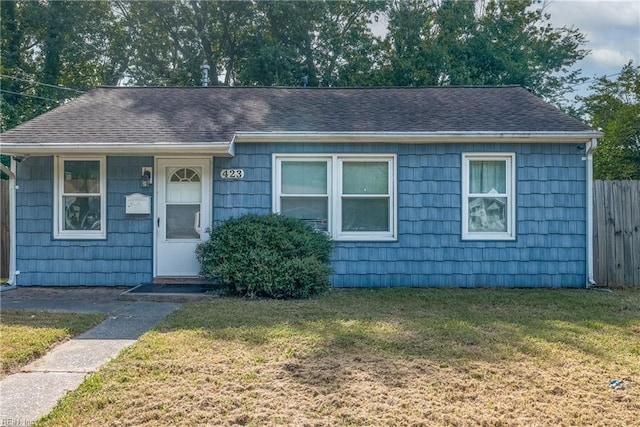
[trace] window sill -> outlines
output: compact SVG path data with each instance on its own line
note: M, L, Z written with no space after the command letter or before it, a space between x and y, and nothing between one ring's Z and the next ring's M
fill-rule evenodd
M58 234L53 236L53 240L106 240L107 236L103 234L100 234L86 235L87 234L79 235Z
M506 235L463 235L461 239L463 241L516 241L516 236Z
M354 235L346 235L335 236L332 240L339 242L393 242L398 240L397 236L389 235L366 235L362 236Z

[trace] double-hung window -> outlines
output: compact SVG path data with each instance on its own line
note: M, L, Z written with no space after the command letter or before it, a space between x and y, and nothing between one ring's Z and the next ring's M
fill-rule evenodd
M83 239L100 239L106 237L106 181L105 158L101 157L71 158L57 157L55 164L55 175L56 183L54 187L55 196L54 219L54 238Z
M463 153L462 178L463 193L462 204L462 238L470 240L510 240L515 239L515 154L511 153Z
M313 225L317 230L329 231L329 195L331 179L329 175L330 167L330 159L325 158L311 159L278 159L279 189L280 196L277 201L279 206L277 211L284 215L303 219Z
M316 229L328 232L335 240L396 240L396 198L395 169L396 159L394 155L375 155L274 155L274 212L303 219L313 225Z

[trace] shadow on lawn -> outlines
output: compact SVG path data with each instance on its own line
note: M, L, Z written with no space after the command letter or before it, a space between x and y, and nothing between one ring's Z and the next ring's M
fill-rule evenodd
M64 330L71 335L76 335L98 324L107 317L107 313L84 313L62 312L39 310L7 309L3 309L0 320L0 324L7 326L11 326L24 327L36 329L60 329Z
M440 365L466 363L470 361L495 361L512 358L516 354L543 355L550 351L550 347L559 345L567 349L606 360L620 351L639 351L623 339L637 337L640 331L640 292L634 291L606 294L577 290L492 290L430 289L384 289L377 290L334 291L325 296L303 301L288 301L224 299L187 305L167 318L159 330L198 329L210 339L240 342L252 347L278 342L298 348L305 358L341 355L364 358L393 358L412 357L427 358ZM625 345L629 348L612 348Z

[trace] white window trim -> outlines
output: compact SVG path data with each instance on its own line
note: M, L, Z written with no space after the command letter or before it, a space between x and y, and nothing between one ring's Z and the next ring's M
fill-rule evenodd
M97 157L56 156L54 160L54 210L53 214L54 228L54 239L106 239L107 232L106 229L106 201L107 197L106 190L106 157L103 156ZM64 161L98 161L100 166L100 201L101 203L100 212L101 230L64 230L64 221L63 204L62 200L64 193Z
M515 206L516 164L515 153L462 153L462 240L516 240ZM500 161L506 161L506 193L503 195L507 197L507 232L474 232L468 230L469 212L468 207L469 197L474 197L474 194L469 194L469 164L471 160Z
M327 161L327 168L328 214L328 232L335 241L397 241L397 155L392 153L386 154L284 154L275 153L273 157L272 182L272 209L274 213L281 213L280 203L281 199L281 169L282 161ZM387 161L389 165L388 183L389 193L389 214L390 230L379 232L372 231L360 232L342 232L342 165L343 161L359 161L363 162L374 161Z

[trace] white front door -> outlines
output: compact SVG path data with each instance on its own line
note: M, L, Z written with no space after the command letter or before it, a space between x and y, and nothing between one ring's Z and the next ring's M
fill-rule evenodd
M156 162L155 210L156 216L155 277L196 277L199 272L199 264L195 255L196 246L209 237L205 230L211 225L211 159L173 158L158 158Z

